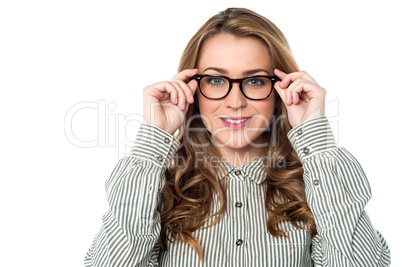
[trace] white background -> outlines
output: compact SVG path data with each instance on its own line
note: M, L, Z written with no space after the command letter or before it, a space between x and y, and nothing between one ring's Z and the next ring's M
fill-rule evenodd
M119 158L129 151L124 149L134 138L142 112L142 90L146 85L171 78L175 74L182 51L193 34L209 17L228 7L238 6L250 8L272 20L287 36L300 67L314 77L318 83L327 89L328 115L332 123L339 145L347 148L361 162L371 184L373 197L366 208L374 225L385 237L391 249L393 266L402 266L400 221L401 187L401 90L402 39L400 34L402 23L398 1L235 1L132 1L15 1L1 1L0 8L0 44L1 134L0 241L0 266L82 266L84 256L101 225L101 218L107 207L104 182Z

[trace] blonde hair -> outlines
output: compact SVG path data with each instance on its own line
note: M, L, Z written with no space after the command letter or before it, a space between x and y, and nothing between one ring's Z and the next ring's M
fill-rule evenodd
M207 220L214 218L213 222L206 227L210 227L217 223L220 217L226 208L227 178L220 180L218 174L223 168L215 166L209 161L197 161L196 155L202 155L206 157L215 157L220 155L212 143L211 135L205 127L202 122L198 108L193 104L189 108L186 114L184 125L179 129L178 137L181 145L166 172L166 182L162 192L163 209L160 210L162 227L159 243L162 249L167 249L167 242L174 242L180 240L190 243L203 261L203 252L199 241L194 237L193 232L200 229ZM291 127L287 119L286 109L278 96L274 114L276 126L266 135L268 146L265 153L270 156L263 159L270 162L264 162L267 174L267 189L265 199L265 207L269 213L267 228L272 235L277 237L285 234L278 226L281 221L289 221L297 227L316 234L316 228L313 216L306 202L305 187L303 180L303 168L287 137L289 131ZM261 41L268 47L273 67L288 73L300 70L294 59L287 41L281 31L270 21L264 17L250 10L242 8L229 8L210 18L197 32L188 43L181 58L178 71L197 67L204 43L212 37L218 34L227 33L240 38L252 37ZM219 195L221 205L217 213L211 214L212 197L215 192ZM192 128L203 129L202 131L188 131ZM207 144L211 146L194 146L193 144ZM302 221L306 228L296 223ZM185 159L184 164L180 164L180 159ZM285 159L285 167L274 167L283 165Z

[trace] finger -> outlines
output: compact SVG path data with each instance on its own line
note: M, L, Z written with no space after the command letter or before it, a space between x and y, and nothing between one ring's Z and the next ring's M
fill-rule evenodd
M314 97L315 92L317 93L319 89L322 89L317 85L312 83L312 82L300 79L290 85L288 88L290 94L292 99L292 102L296 104L300 102L301 99L308 102L310 99Z
M297 105L300 101L300 94L295 91L293 91L292 94L292 99L293 103Z
M192 77L198 73L198 69L186 69L174 75L171 80L180 80L184 81Z
M274 74L278 76L281 80L281 81L276 82L274 88L276 89L282 100L286 105L291 105L292 103L289 90L287 90L287 87L289 86L284 86L282 83L285 78L286 78L288 74L278 69L274 69Z
M162 101L166 100L170 98L170 96L167 92L158 90L155 88L153 87L158 85L155 84L153 85L148 86L143 89L143 97L145 98L149 96L153 96L158 99Z
M279 81L274 84L274 88L277 92L281 99L285 104L287 104L286 97L286 90L288 89L284 89L280 87L280 83Z
M280 87L284 89L288 87L291 82L289 74L286 73L280 70L276 69L275 68L274 72L281 80L279 84Z
M286 88L287 87L292 83L298 79L301 79L309 81L317 85L318 85L314 79L308 74L304 71L295 72L287 74L279 70L277 72L276 70L277 75L282 81L280 85L282 88Z
M170 83L174 86L178 93L178 101L177 106L178 104L179 109L183 110L185 109L186 101L187 103L186 95L183 88L181 86L177 81L175 81Z
M293 81L292 82L292 77L294 77L294 75L295 74L291 73L292 75L286 73L280 70L276 69L274 72L281 80L279 84L280 87L284 89L288 87Z
M274 74L280 78L281 80L288 74L278 69L274 69Z
M188 84L189 88L192 90L192 94L194 95L198 86L198 84L196 80L191 80Z
M303 82L305 82L301 79L297 79L287 87L287 99L289 99L291 100L291 104L298 104L300 99L300 94L303 88L304 87L299 85Z
M171 103L177 105L178 103L178 98L179 96L177 90L170 82L166 82L165 85L166 92L170 94Z
M193 91L184 81L180 80L176 80L173 82L177 82L180 85L184 92L187 100L187 102L192 103L193 103L194 100L193 97L194 92Z
M311 91L313 87L317 87L317 85L313 84L313 83L307 80L302 79L298 79L288 86L288 90L293 91L293 90L297 90L298 93L302 93L303 91L307 93ZM309 86L310 85L312 86ZM303 90L304 89L306 90Z
M303 87L300 87L299 84L307 81L305 81L301 79L297 79L297 80L290 84L287 88L283 89L285 94L285 103L288 105L294 104L298 104L300 100L300 97L301 91ZM277 86L281 87L280 84Z
M178 103L178 92L175 86L173 86L170 82L166 81L167 82L163 82L157 83L151 86L157 91L153 94L157 93L160 97L161 92L163 94L167 94L171 97L170 98L171 103L177 105ZM165 95L163 98L156 96L158 99L162 101L166 99Z

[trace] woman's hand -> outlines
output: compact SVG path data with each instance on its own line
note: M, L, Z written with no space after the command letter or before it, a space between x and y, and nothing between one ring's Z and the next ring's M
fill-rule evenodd
M171 134L173 134L180 126L184 120L184 116L187 111L189 104L194 102L193 96L197 87L197 82L193 80L186 84L184 81L198 73L198 69L187 69L173 76L170 81L161 82L145 87L143 91L143 114L144 118L143 122L154 125Z
M275 68L274 73L283 81L275 83L274 87L285 104L287 108L289 121L292 127L295 127L305 121L325 115L325 100L326 90L318 85L314 79L305 72L304 71L287 74Z

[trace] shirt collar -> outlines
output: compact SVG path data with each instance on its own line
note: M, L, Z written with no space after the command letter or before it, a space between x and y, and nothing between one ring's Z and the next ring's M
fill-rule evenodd
M241 180L249 179L253 181L257 184L259 184L263 182L266 178L267 174L263 163L262 158L258 158L258 159L240 167L234 167L225 162L221 162L224 168L227 172L228 174L228 178L236 179ZM224 178L224 173L221 172L223 171L219 171L219 175L218 173L220 179Z

